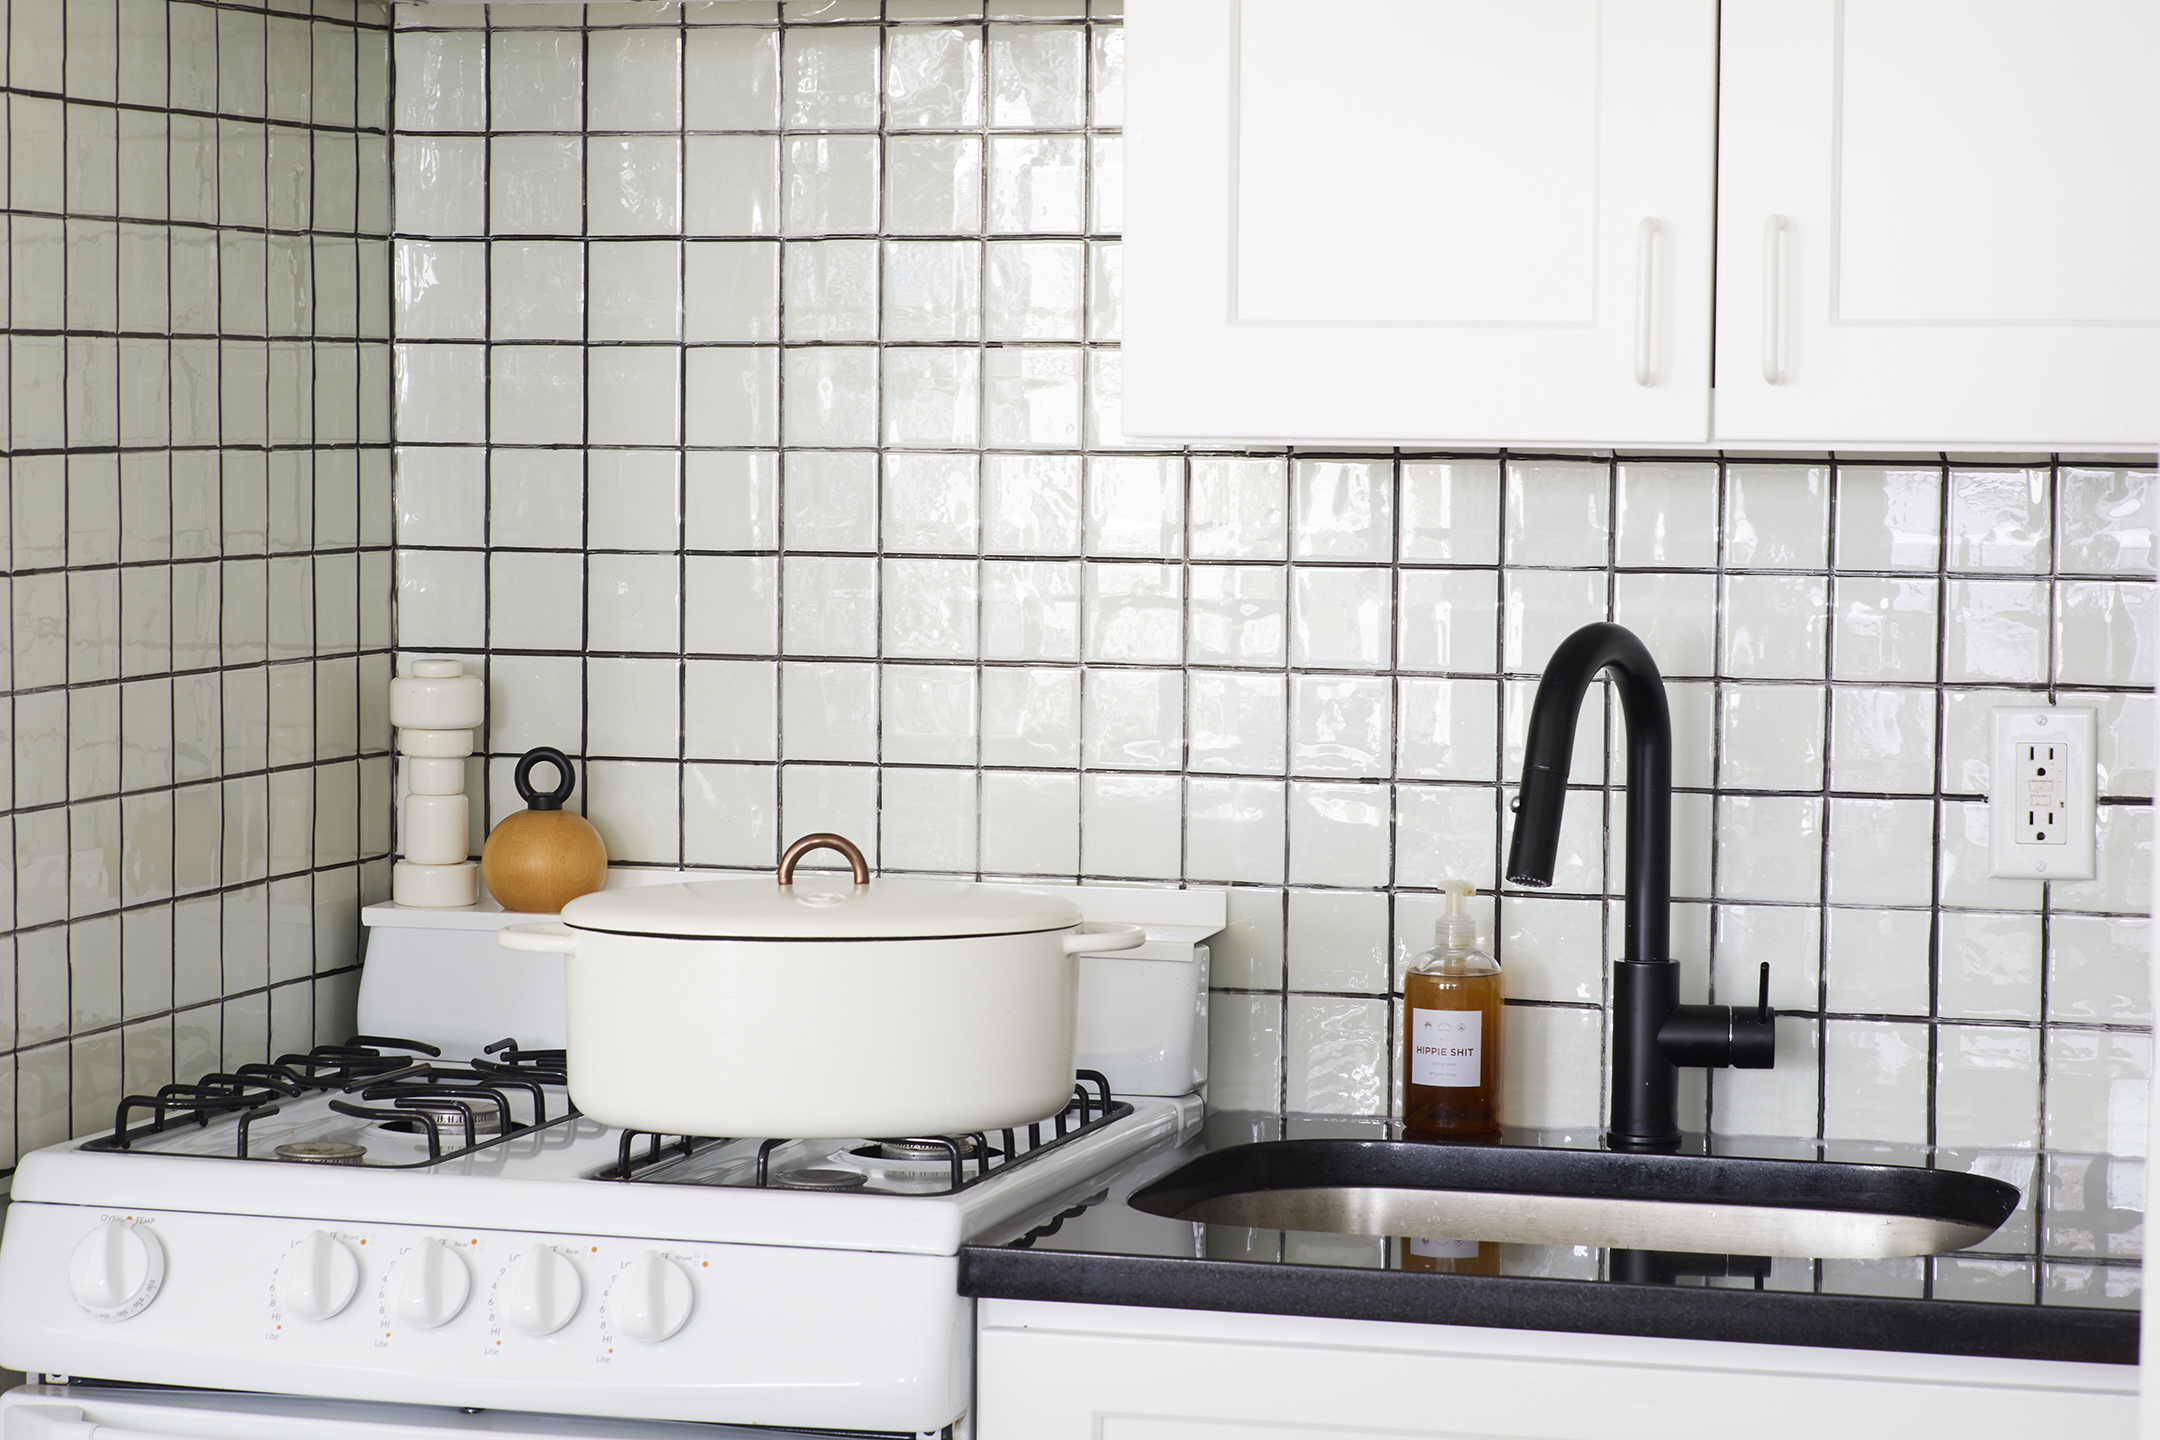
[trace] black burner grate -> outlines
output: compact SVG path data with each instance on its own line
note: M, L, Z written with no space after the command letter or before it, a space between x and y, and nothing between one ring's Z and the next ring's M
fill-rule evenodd
M1096 1070L1077 1070L1072 1100L1060 1113L1034 1124L994 1132L999 1144L985 1131L966 1135L874 1139L857 1154L875 1155L881 1146L907 1146L919 1150L926 1160L943 1160L949 1167L950 1185L941 1191L908 1190L909 1194L953 1194L1131 1115L1132 1107L1113 1098L1106 1076ZM593 1178L630 1183L650 1179L655 1168L736 1141L721 1137L671 1136L627 1130L620 1137L617 1162ZM797 1142L791 1138L770 1138L759 1143L752 1182L755 1188L796 1188L775 1177L768 1162L777 1149Z
M498 1041L466 1065L441 1063L439 1047L396 1037L355 1036L344 1044L317 1046L310 1051L162 1087L153 1095L128 1095L117 1107L113 1134L83 1144L90 1151L129 1152L137 1142L188 1123L205 1128L212 1119L238 1114L233 1159L269 1159L250 1155L251 1129L296 1100L330 1093L329 1110L425 1136L428 1158L375 1168L402 1168L433 1163L552 1125L578 1113L566 1103L563 1114L549 1117L544 1087L567 1085L564 1050L524 1050L512 1039ZM130 1128L130 1118L147 1111L150 1120ZM445 1129L464 1143L446 1148ZM521 1121L512 1100L520 1101L529 1118Z

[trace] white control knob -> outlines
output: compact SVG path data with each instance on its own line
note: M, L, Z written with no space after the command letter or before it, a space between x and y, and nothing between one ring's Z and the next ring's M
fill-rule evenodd
M649 1344L662 1342L676 1334L689 1319L695 1301L690 1279L679 1266L657 1252L648 1250L625 1271L617 1282L617 1321L623 1333L633 1340Z
M318 1321L331 1318L348 1306L359 1285L361 1265L350 1247L333 1235L320 1229L312 1231L290 1252L281 1266L277 1284L277 1294L283 1312L300 1319Z
M127 1319L145 1309L159 1293L165 1273L165 1256L158 1238L148 1229L129 1219L103 1222L77 1245L70 1266L70 1285L75 1298L88 1313L102 1320Z
M426 1239L399 1261L393 1279L395 1314L401 1322L423 1329L434 1329L447 1323L461 1311L471 1291L470 1271L461 1256L442 1240Z
M556 1250L538 1245L514 1261L508 1272L504 1313L512 1326L527 1335L544 1336L561 1329L575 1316L582 1302L583 1280L575 1264Z

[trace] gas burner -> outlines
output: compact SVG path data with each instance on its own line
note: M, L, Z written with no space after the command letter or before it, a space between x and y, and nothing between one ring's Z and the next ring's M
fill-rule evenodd
M883 1160L938 1165L946 1164L956 1155L961 1159L973 1159L980 1147L975 1136L964 1136L881 1140L868 1147L869 1156Z
M774 1188L811 1191L845 1191L859 1189L865 1186L868 1177L859 1171L822 1168L810 1168L774 1174L770 1182Z
M352 1166L361 1164L367 1152L364 1146L338 1142L294 1142L277 1146L273 1153L278 1160L307 1164Z
M432 1119L440 1133L462 1134L468 1122L470 1127L469 1145L482 1139L498 1137L503 1133L503 1111L494 1108L468 1104L461 1100L423 1092L397 1102L401 1108L411 1109L413 1117L382 1121L378 1128L405 1136L427 1133L427 1124L419 1117L424 1115Z

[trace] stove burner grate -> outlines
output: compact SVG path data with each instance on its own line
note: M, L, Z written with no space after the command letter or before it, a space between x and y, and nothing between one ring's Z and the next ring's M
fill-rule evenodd
M980 1132L960 1136L878 1139L852 1153L864 1157L949 1165L950 1185L943 1191L909 1193L953 1194L1064 1145L1132 1113L1131 1105L1114 1100L1106 1077L1096 1070L1077 1070L1073 1098L1064 1110L1044 1121L995 1132L1002 1145L992 1145L990 1135ZM594 1178L633 1183L649 1177L654 1168L723 1142L719 1137L667 1136L626 1130L621 1136L617 1163ZM788 1137L763 1140L757 1153L753 1184L758 1188L841 1188L794 1184L794 1176L857 1173L850 1171L788 1171L771 1166L773 1152L796 1141Z
M403 1165L429 1164L557 1123L577 1113L574 1107L550 1119L543 1086L568 1084L563 1050L522 1050L512 1038L495 1043L466 1066L440 1064L441 1049L421 1042L391 1037L356 1036L342 1045L325 1045L266 1064L244 1065L229 1073L213 1072L192 1083L168 1084L151 1095L128 1095L117 1107L113 1134L84 1143L84 1150L128 1152L138 1142L193 1120L197 1127L238 1112L233 1159L261 1159L249 1152L251 1127L278 1114L287 1102L320 1095L357 1095L359 1102L390 1102L386 1107L331 1097L327 1107L335 1113L426 1136L428 1158ZM326 1148L315 1141L277 1147L277 1160L364 1165L365 1147L332 1145L327 1148L354 1151L350 1157L285 1152ZM529 1104L531 1123L516 1121L511 1101L513 1094ZM444 1129L457 1131L464 1144L446 1150ZM146 1110L151 1119L130 1129L130 1118Z

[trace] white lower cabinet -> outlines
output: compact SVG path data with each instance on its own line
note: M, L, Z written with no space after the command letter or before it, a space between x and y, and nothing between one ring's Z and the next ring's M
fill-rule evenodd
M1975 1440L2073 1436L2080 1440L2128 1440L2137 1433L2138 1377L2135 1367L1004 1300L978 1301L977 1440L1655 1440L1843 1440L1940 1434Z

